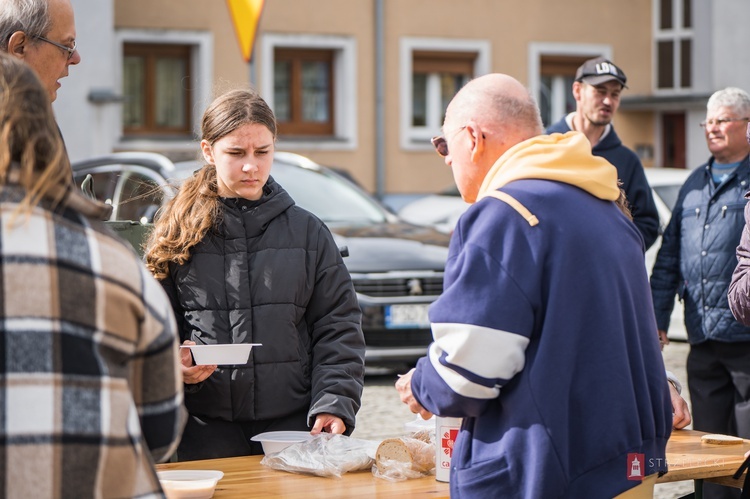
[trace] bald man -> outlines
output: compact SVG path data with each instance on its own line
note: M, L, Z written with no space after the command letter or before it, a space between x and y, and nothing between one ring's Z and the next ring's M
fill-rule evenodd
M672 425L672 407L657 335L639 231L616 202L620 195L616 170L609 162L592 154L590 143L581 132L545 136L535 101L518 81L506 75L493 74L474 79L458 92L447 108L442 137L432 140L448 166L465 201L474 203L459 221L452 238L442 296L429 308L434 340L427 356L396 383L402 399L416 413L464 418L453 452L450 480L451 497L610 498L637 485L646 476L666 471L665 449Z
M0 49L25 62L33 69L42 82L52 102L57 98L57 90L61 87L60 80L68 75L70 65L76 65L82 60L76 48L76 33L73 9L70 0L2 0L0 11Z

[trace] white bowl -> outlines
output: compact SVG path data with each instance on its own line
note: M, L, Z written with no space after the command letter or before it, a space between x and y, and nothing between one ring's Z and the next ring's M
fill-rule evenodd
M196 365L229 365L244 364L248 362L249 356L253 346L260 346L261 344L250 343L248 344L226 344L204 345L182 345L181 348L189 348L191 352Z
M156 472L162 487L168 499L208 499L213 496L217 482L223 477L223 472L214 470L165 470Z
M308 431L273 431L261 433L252 437L251 441L261 442L264 454L267 455L278 452L295 443L311 440L312 436Z

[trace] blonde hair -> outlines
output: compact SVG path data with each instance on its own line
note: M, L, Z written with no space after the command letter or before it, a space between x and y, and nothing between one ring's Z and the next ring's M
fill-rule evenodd
M165 279L169 274L168 263L185 264L190 258L190 250L201 241L209 230L216 226L222 214L218 193L216 165L206 164L182 184L176 196L168 202L155 218L154 227L146 244L146 265L157 279ZM240 89L230 91L215 99L206 110L202 118L201 137L211 145L242 126L249 124L260 124L269 129L275 139L277 132L276 122L272 110L258 94L251 90Z
M62 201L72 187L71 169L63 143L52 112L48 94L33 70L21 61L4 53L0 53L0 186L15 182L25 190L25 194L15 214L29 214L42 198L50 199L54 205Z

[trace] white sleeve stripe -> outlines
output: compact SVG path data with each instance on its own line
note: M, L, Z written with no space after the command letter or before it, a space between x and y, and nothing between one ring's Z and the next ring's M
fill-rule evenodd
M465 397L477 399L494 399L500 394L500 386L490 388L473 382L462 376L452 369L444 365L440 362L440 358L443 353L435 342L430 346L429 357L431 363L438 374L453 392Z
M489 380L509 380L522 370L525 364L525 351L529 343L529 339L521 335L501 330L468 324L452 323L432 323L432 329L435 342L440 352L433 360L433 364L439 363L442 352L447 354L444 362L471 373L477 377Z

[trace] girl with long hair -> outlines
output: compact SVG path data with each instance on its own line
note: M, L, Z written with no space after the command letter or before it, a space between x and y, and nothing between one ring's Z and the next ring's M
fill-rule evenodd
M308 430L350 434L353 430L363 388L364 350L360 311L350 277L329 229L315 216L297 206L284 189L270 177L277 131L274 114L260 96L249 90L233 90L215 99L202 116L201 151L206 164L181 185L176 196L158 213L147 246L146 263L170 296L183 344L261 343L252 350L248 364L229 366L195 366L188 349L183 349L183 378L186 385L186 403L190 416L176 457L181 461L262 453L260 445L250 440L254 435L271 430Z

